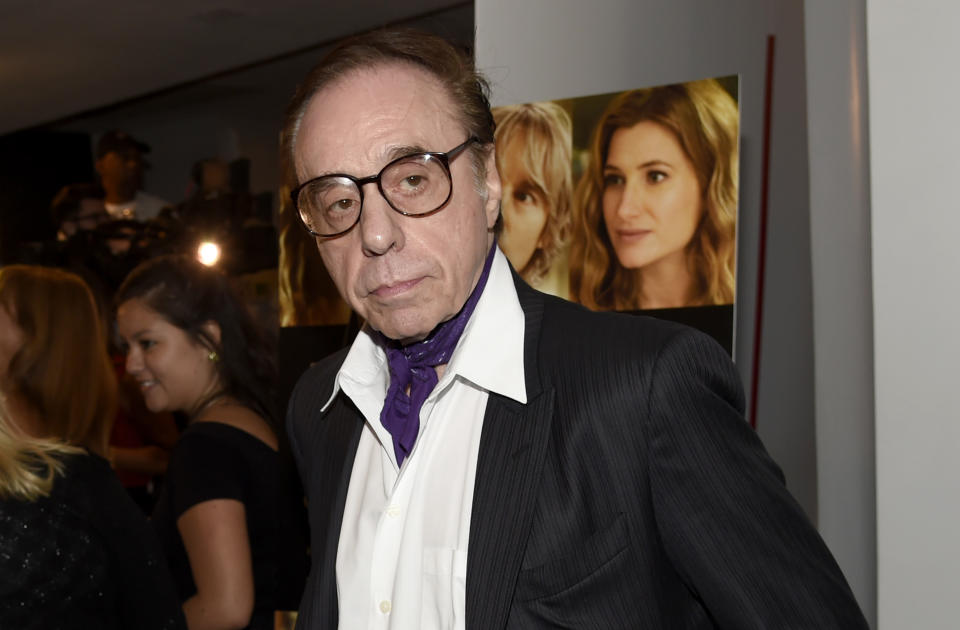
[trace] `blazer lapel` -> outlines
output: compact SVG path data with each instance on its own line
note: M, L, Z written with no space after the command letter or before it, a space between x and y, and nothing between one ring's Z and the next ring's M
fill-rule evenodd
M514 273L514 278L525 317L524 364L528 403L524 405L502 396L491 394L487 403L479 451L470 529L466 586L466 629L489 630L506 626L527 537L537 501L537 492L553 417L554 389L541 387L536 358L543 307L542 297L527 286Z

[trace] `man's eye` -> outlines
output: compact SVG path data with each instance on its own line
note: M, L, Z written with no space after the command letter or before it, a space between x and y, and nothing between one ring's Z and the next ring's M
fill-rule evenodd
M647 178L648 182L656 184L661 182L668 178L666 173L659 171L654 170L647 173Z
M421 172L408 172L408 173L390 183L386 187L389 195L390 194L406 197L412 197L424 195L432 191L432 182L430 174Z
M138 345L144 350L148 350L155 345L155 341L147 339L142 339L138 341Z
M408 188L413 189L421 187L424 182L425 178L420 175L411 175L404 178L403 183Z
M417 195L425 192L430 184L430 180L426 175L420 174L412 174L404 177L399 183L397 187L397 191L405 195Z
M345 199L347 198L335 201L327 206L327 212L333 214L345 213L351 211L355 206L357 200L351 199Z

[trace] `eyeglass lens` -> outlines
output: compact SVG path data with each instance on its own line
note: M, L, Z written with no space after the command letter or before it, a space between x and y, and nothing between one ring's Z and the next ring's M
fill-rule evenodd
M415 215L433 212L445 203L451 191L451 183L449 173L441 160L431 155L420 154L402 158L387 165L379 175L379 189L393 208L405 214ZM299 192L298 203L303 218L309 229L321 235L332 235L345 231L354 225L361 210L363 196L357 183L351 178L334 175L313 180Z

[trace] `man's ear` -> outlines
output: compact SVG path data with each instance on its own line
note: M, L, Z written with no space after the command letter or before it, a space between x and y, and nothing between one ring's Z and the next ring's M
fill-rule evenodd
M220 346L221 340L221 329L218 323L212 320L209 320L202 325L202 328L205 335L213 342L215 346Z
M487 154L485 158L485 177L484 184L486 195L486 200L484 209L487 220L487 227L492 230L499 216L502 196L502 187L500 178L496 164L496 156L495 147L492 142L487 148Z

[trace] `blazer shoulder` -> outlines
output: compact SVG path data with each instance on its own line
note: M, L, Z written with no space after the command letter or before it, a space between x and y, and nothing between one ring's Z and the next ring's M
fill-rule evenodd
M310 408L319 408L327 401L332 393L336 377L349 351L349 346L311 365L299 378L294 388L289 401L288 416L293 421Z

